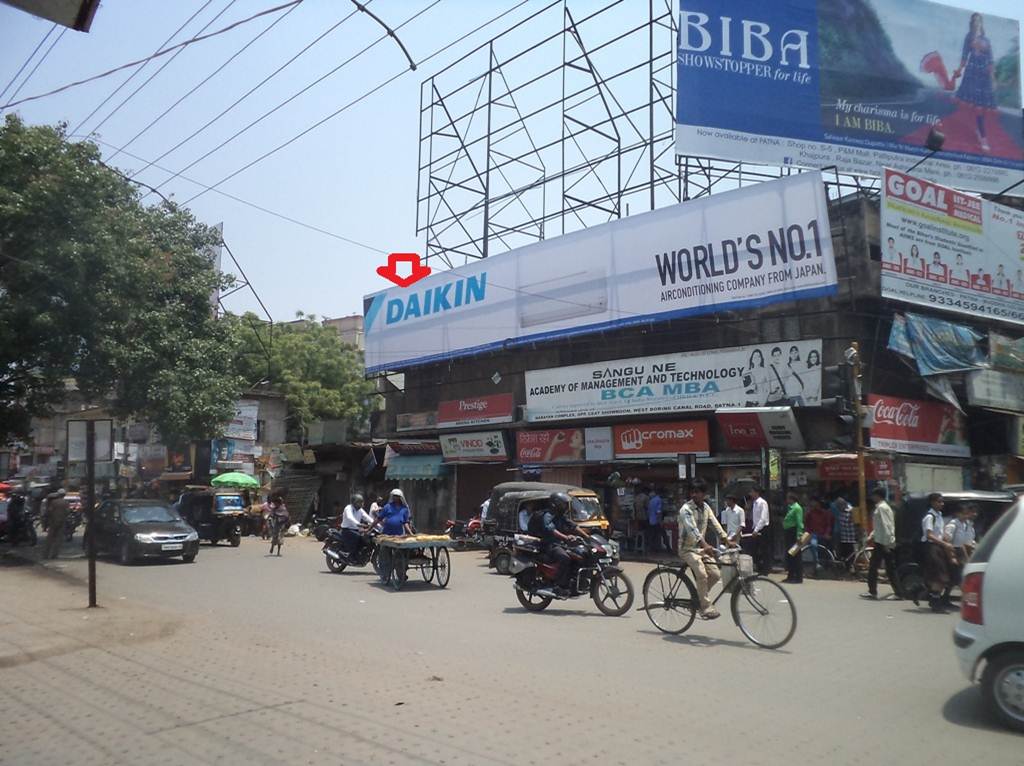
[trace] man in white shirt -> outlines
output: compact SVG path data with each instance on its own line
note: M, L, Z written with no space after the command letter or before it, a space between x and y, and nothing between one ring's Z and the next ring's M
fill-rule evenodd
M362 531L374 522L372 518L362 507L365 500L361 494L355 493L350 497L350 504L346 506L343 512L341 525L344 549L350 555L357 551L362 542Z
M976 546L976 535L974 527L974 519L978 513L975 505L964 504L958 508L955 517L947 522L943 531L943 539L952 545L957 562L954 573L954 582L959 583L962 577L962 570L973 553Z
M873 600L877 599L877 584L880 565L884 559L887 577L896 592L895 563L895 517L892 509L886 501L886 492L881 489L874 489L870 495L874 502L872 539L873 547L867 579L868 592L861 597Z
M770 522L770 515L768 503L762 496L763 490L759 485L755 485L751 490L752 503L751 507L755 565L759 574L766 575L771 573L773 555Z
M931 493L928 498L929 508L922 520L922 533L921 542L925 543L924 564L925 579L929 593L929 606L934 611L942 613L948 612L952 565L955 560L955 554L952 543L945 541L943 537L946 522L943 516L944 501L940 493ZM918 604L918 597L913 600Z
M736 497L732 495L726 495L726 506L722 513L721 521L726 531L728 542L739 544L742 531L745 524L745 511L743 507L739 505Z

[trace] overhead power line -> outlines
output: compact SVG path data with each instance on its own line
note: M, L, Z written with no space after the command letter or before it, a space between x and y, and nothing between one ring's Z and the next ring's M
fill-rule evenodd
M12 94L11 99L16 99L18 95L60 41L69 28L65 27L46 50Z
M73 134L77 133L119 92L144 70L148 64L147 60L109 93L93 110L69 132ZM214 1L207 0L194 13L157 47L156 53L165 47L179 34L201 13Z
M181 169L182 173L187 171L204 160L208 158L293 101L342 69L391 36L395 36L393 31L389 30L330 70L305 86L237 131L217 145ZM433 0L424 8L400 24L396 29L400 29L439 4L442 0ZM180 175L177 173L159 183L156 188L162 188Z
M87 83L102 79L123 70L140 65L178 49L218 36L259 18L291 7L300 4L304 0L292 0L292 1L260 12L209 34L198 36L169 47L160 50L144 58L130 62L85 79L73 82L47 92L25 98L18 101L0 105L0 108L8 108L61 93Z
M356 11L352 11L339 21L320 34L287 61L272 72L213 118L194 131L188 136L150 162L144 167L132 173L133 178L153 166L206 130L263 86L327 36L351 18L356 15Z
M54 23L30 54L22 64L14 75L0 93L0 99L4 98L7 92L13 85L31 62L35 56L55 30L59 24Z
M215 190L222 184L270 157L385 87L413 69L405 68L323 118L314 123L297 134L268 151L189 198L182 204L187 205L209 191ZM525 4L529 0L521 0L513 6L436 50L413 65L420 66L451 48L477 32L494 23Z
M279 16L227 59L209 75L204 78L148 124L125 143L107 161L112 161L123 149L131 145L158 123L179 105L187 99L222 71L241 54L270 31L296 9L299 5L295 5Z
M127 96L89 132L96 132L129 102L145 88L186 49L180 47L174 54L160 65L149 77ZM228 0L227 4L208 22L200 30L200 34L207 29L234 5L237 0Z

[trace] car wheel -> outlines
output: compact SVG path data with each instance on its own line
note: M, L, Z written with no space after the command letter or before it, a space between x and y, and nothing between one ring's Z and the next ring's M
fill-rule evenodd
M135 559L134 559L129 542L125 541L121 545L119 553L119 562L123 565L129 565L133 563Z
M189 553L183 554L182 559L183 563L192 563L195 561L197 554L196 552Z
M991 712L1005 725L1018 731L1024 731L1024 651L1015 650L998 654L987 662L981 681L983 696Z

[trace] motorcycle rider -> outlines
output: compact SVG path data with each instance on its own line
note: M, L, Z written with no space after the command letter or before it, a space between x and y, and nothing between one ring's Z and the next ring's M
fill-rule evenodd
M585 531L574 524L566 517L571 505L571 498L565 492L555 492L549 497L548 510L535 512L529 524L531 534L541 538L543 551L548 563L556 565L556 583L554 590L557 596L564 598L570 595L568 586L571 558L562 543L570 542L574 537L586 535Z
M729 537L706 502L707 484L698 478L691 486L691 499L680 508L680 518L683 528L683 533L680 540L680 556L692 571L700 603L700 612L704 619L715 619L721 615L710 602L708 595L710 588L721 579L719 568L714 558L715 548L707 543L705 539L708 523L712 525L721 540L725 541Z
M363 508L364 498L360 493L353 493L350 498L350 504L345 507L341 525L343 550L349 555L355 554L362 543L362 532L374 521Z

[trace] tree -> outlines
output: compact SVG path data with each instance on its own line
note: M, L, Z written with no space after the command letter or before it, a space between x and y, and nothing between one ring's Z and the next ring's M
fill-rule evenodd
M88 397L103 403L118 416L134 416L156 425L167 443L213 437L229 419L241 386L233 366L233 324L216 319L210 297L223 283L208 254L219 241L218 233L175 205L143 206L138 190L117 171L104 165L94 143L67 141L64 125L28 127L10 114L0 129L0 442L27 435L31 417L44 415L64 396L68 378Z
M233 318L239 343L236 353L236 367L245 379L254 383L266 379L271 387L284 393L289 410L289 419L299 430L315 420L347 420L359 429L366 420L372 407L374 384L364 379L362 356L356 348L343 342L335 329L323 325L313 316L300 313L298 321L270 326L250 314Z

